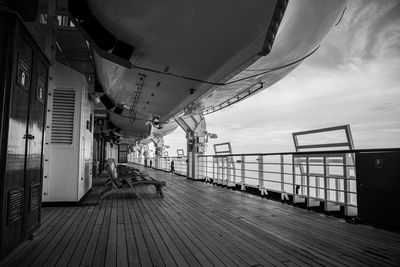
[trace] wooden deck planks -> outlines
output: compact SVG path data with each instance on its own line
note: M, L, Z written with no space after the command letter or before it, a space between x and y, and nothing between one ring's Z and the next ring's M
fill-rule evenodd
M243 232L237 231L231 231L234 230L225 220L226 216L222 215L218 212L214 212L214 208L211 202L204 206L212 210L201 210L198 214L208 214L199 218L193 218L192 221L204 222L202 226L204 228L213 236L219 236L225 238L227 244L234 244L231 249L235 250L235 254L242 255L240 256L247 258L249 254L253 260L257 259L262 262L267 262L271 264L277 264L281 261L287 261L287 259L282 257L276 259L277 255L281 251L277 251L277 253L271 254L268 252L271 251L271 247L263 247L263 244L254 244L254 239L256 239L256 235L252 236L252 238L244 238L249 230L249 225L244 225ZM190 214L196 214L196 210L191 210ZM264 257L262 260L259 255L263 255ZM246 250L249 246L251 249L250 251ZM238 218L238 223L240 223L241 218ZM252 264L258 264L257 262Z
M250 237L250 242L257 239L257 234L259 237L261 232L262 234L264 230L256 225L250 223L246 217L251 217L241 214L245 216L241 216L235 217L239 220L234 220L233 223L229 222L224 222L225 226L228 225L228 232L232 232L231 230L236 228L236 233L241 233L241 236L245 236L252 232L253 233ZM270 255L273 257L280 253L281 251L287 254L285 258L279 259L282 261L286 261L293 260L297 262L301 262L301 258L299 258L299 255L296 255L298 258L293 257L286 252L292 248L288 245L284 245L284 249L281 247L276 248L271 246L264 248L268 251L272 249L275 251L274 255ZM217 221L224 220L224 217L229 216L229 214L225 215L223 214L224 210L220 210L217 214L213 216ZM256 248L263 247L264 244L260 243L262 244L257 244ZM268 239L273 240L275 236L265 237ZM307 262L311 264L310 259L306 259ZM208 208L212 204L206 205ZM241 243L245 243L238 240L236 240ZM247 223L242 221L247 220ZM237 224L241 227L236 227ZM279 244L273 244L276 246ZM270 225L267 226L270 228Z
M88 240L88 242L85 248L83 243L82 250L84 247L84 252L82 256L82 260L79 262L73 257L71 258L71 262L76 261L75 265L69 264L71 266L78 266L81 262L81 266L92 266L92 265L94 261L96 251L100 236L101 229L103 228L103 223L106 212L106 208L107 204L109 201L109 199L106 199L101 202L99 207L99 211L93 225L92 224L92 229L91 234Z
M188 266L188 264L173 241L171 239L167 231L163 228L162 224L164 224L167 222L165 220L159 221L159 218L157 217L158 211L154 211L149 205L146 201L142 201L143 209L151 210L150 211L151 216L146 217L152 221L147 223L152 225L152 233L159 233L155 237L156 244L158 245L160 253L167 255L171 255L172 257L165 260L164 259L164 263L168 266L169 264L173 265L182 266Z
M14 262L28 253L29 253L30 249L34 247L46 233L50 231L50 228L46 226L48 226L50 222L51 222L59 216L65 211L63 209L51 210L50 208L43 212L41 213L43 214L42 221L42 227L36 231L34 236L35 236L34 242L25 242L23 243L6 256L2 261L2 263L6 263L11 261ZM16 257L17 253L20 256Z
M400 265L400 234L364 225L353 225L336 218L329 217L299 208L221 187L194 181L178 176L142 167L135 166L155 177L168 183L164 190L164 199L157 196L154 186L146 186L114 192L104 199L99 198L100 187L96 185L80 207L43 207L42 226L35 234L35 238L24 242L1 262L0 266L209 266L321 266L387 266Z

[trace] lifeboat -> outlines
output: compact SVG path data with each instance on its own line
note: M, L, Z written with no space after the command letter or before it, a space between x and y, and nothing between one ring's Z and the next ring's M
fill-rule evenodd
M165 125L169 124L164 133L170 132L172 127L178 127L173 118L193 114L208 114L229 106L271 86L289 73L317 50L324 38L339 20L345 7L345 1L318 1L314 0L296 1L279 0L275 1L197 1L172 0L167 2L155 0L144 1L128 0L103 1L97 0L80 1L69 0L69 10L76 25L86 38L92 50L97 79L101 86L104 94L101 98L109 112L109 118L114 125L119 128L122 135L140 138L148 137L155 129L162 133Z

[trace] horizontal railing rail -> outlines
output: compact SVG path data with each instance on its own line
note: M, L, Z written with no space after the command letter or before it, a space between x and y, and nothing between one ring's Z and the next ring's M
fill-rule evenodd
M322 150L310 151L288 152L284 152L262 153L247 153L231 154L228 156L239 156L244 155L248 156L269 155L282 155L303 154L327 154L348 153L355 153L376 152L400 152L400 148L376 148L374 149L358 149L348 150L350 149L342 150ZM215 157L224 157L227 155L199 155L202 157L212 156Z

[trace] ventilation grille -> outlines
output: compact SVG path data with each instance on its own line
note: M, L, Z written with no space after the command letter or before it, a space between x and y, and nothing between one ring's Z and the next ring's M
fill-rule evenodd
M8 194L8 224L10 224L22 218L23 210L23 196L24 192L22 188L18 190L10 191Z
M52 118L51 139L51 143L72 144L73 140L74 111L75 107L75 91L72 89L55 89L53 95L53 111Z
M30 210L31 212L35 210L39 207L40 203L40 191L41 185L40 183L36 183L38 184L31 185L31 187L30 194L31 192L30 199Z

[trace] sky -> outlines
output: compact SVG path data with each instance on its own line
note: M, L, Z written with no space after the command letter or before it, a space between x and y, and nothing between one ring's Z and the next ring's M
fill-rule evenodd
M213 144L218 143L231 142L233 153L265 153L294 151L293 132L350 124L354 144L356 149L400 147L400 1L351 1L347 4L347 8L340 24L332 29L318 51L280 81L259 93L243 101L222 110L206 116L207 130L218 135L218 139L211 139L205 154L213 154ZM168 150L170 156L176 155L176 149L182 148L186 150L186 141L184 132L179 128L165 138L165 144L171 146ZM330 137L319 136L320 141Z

